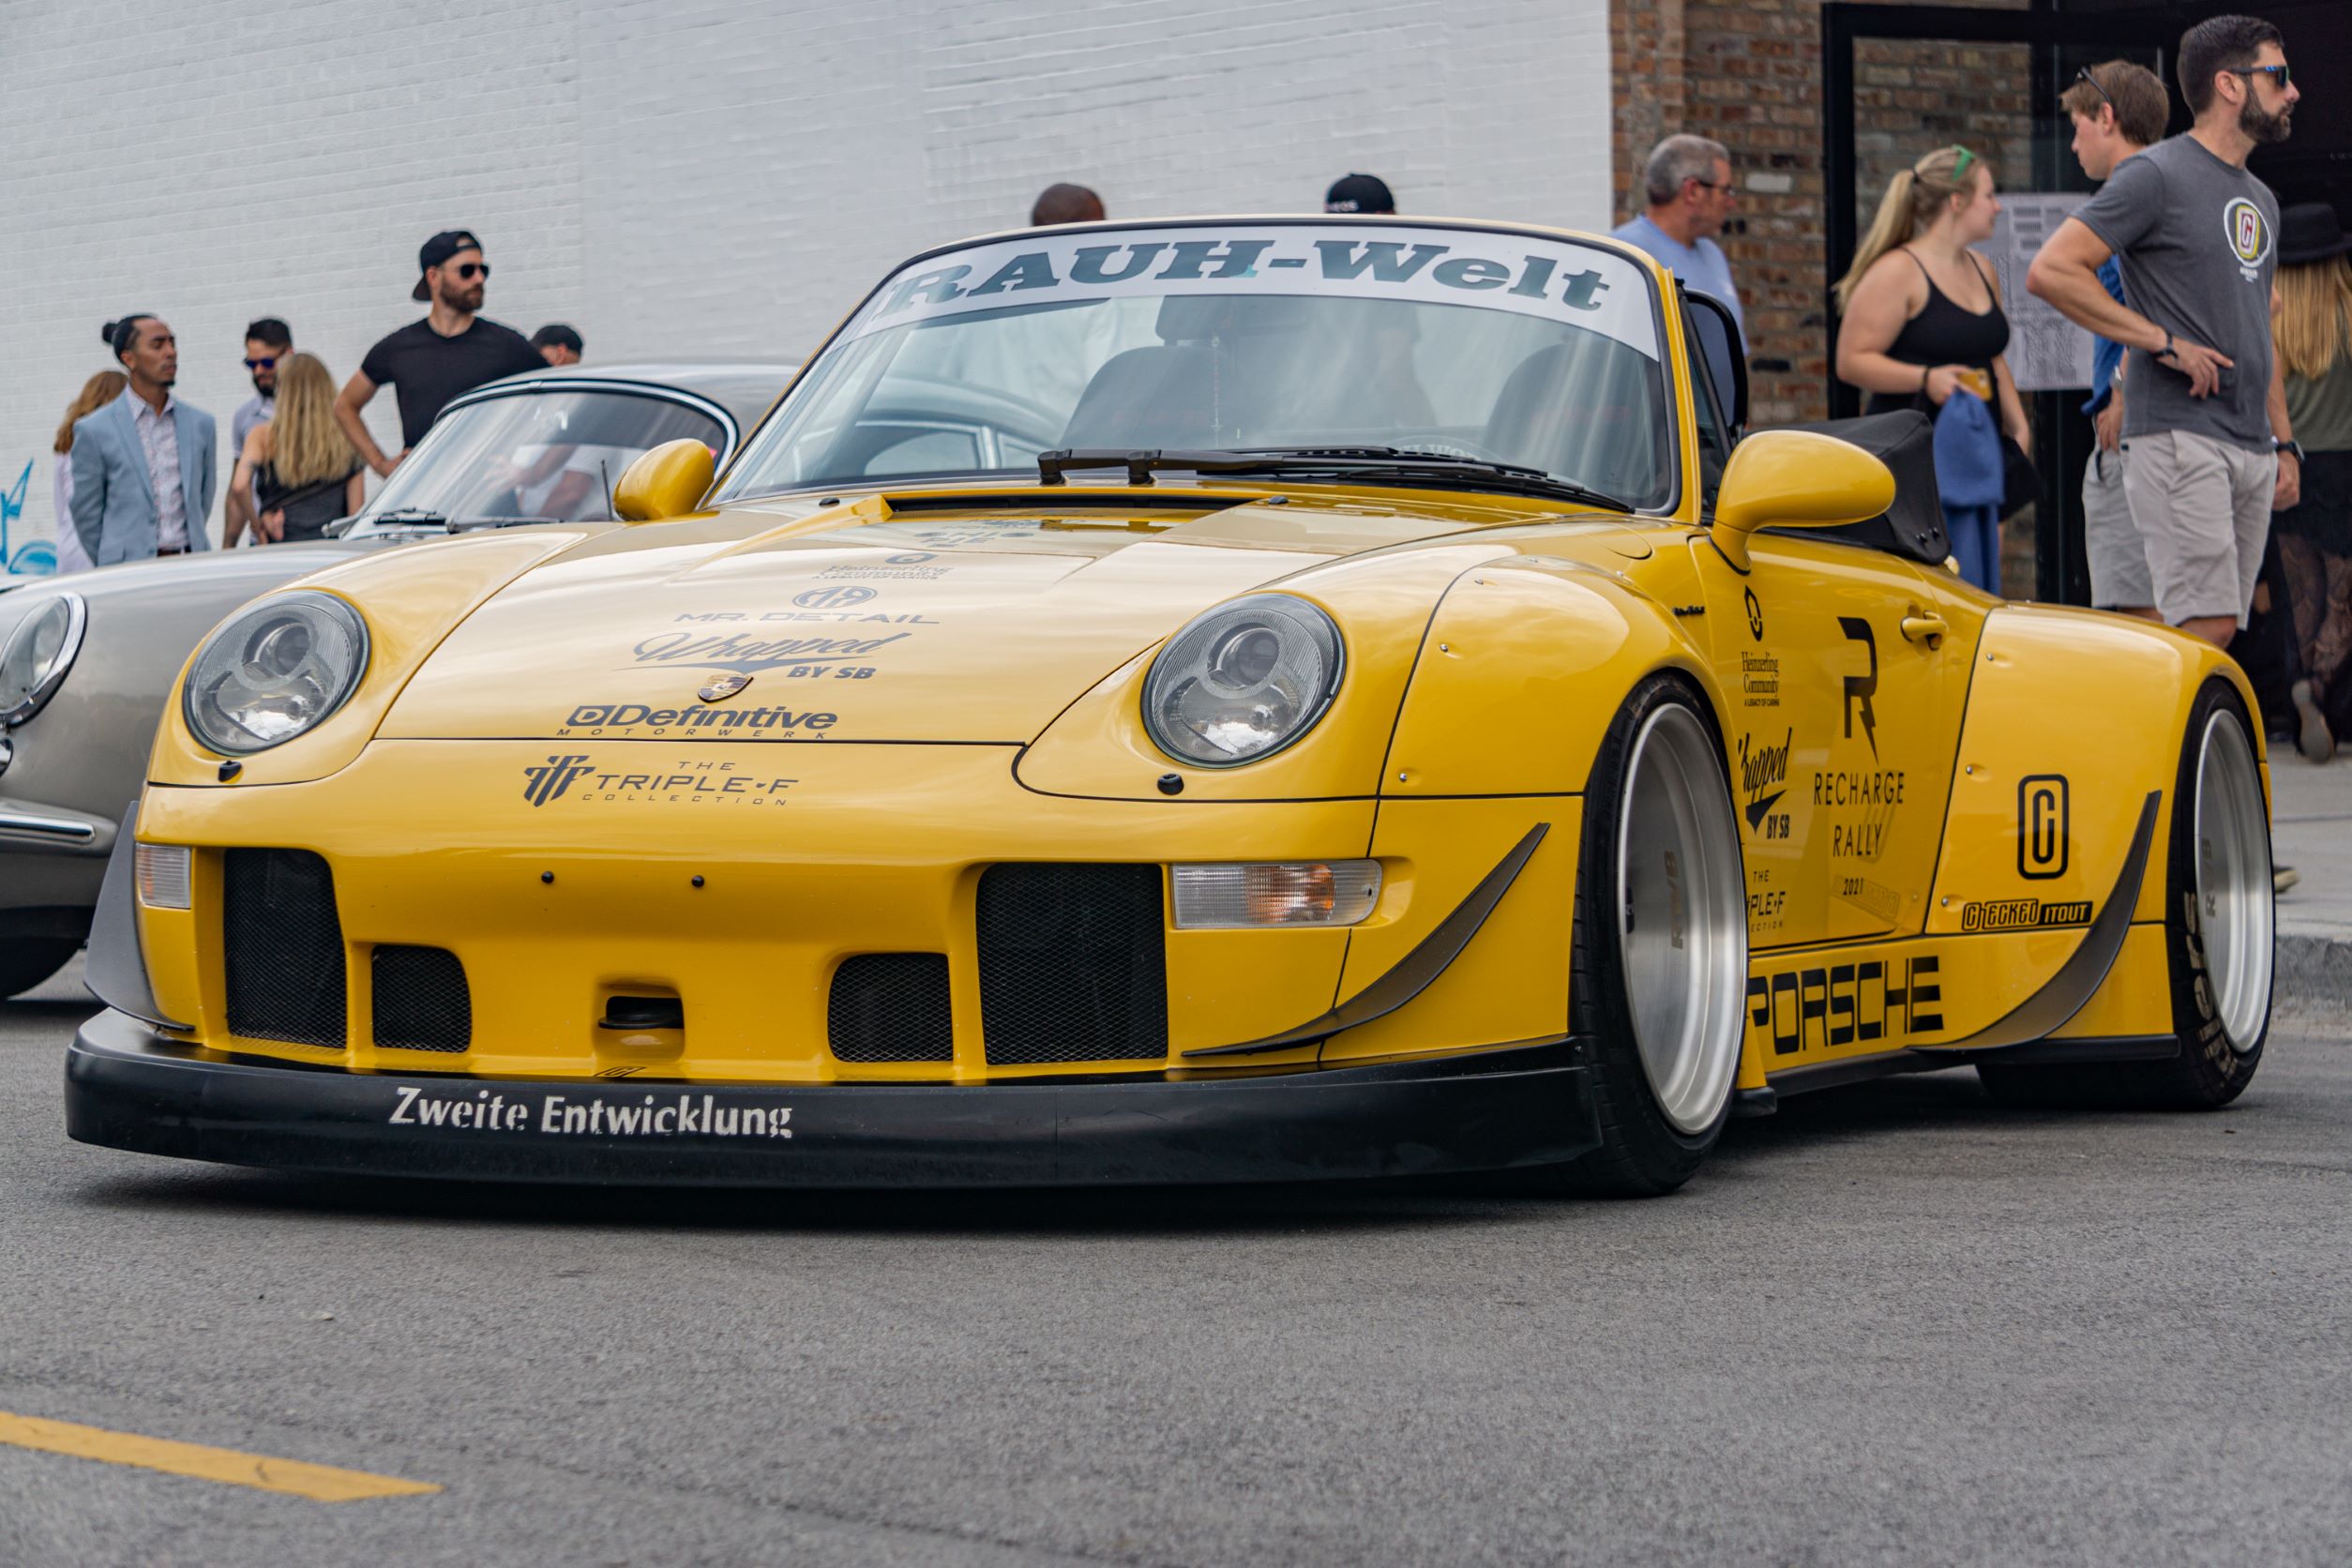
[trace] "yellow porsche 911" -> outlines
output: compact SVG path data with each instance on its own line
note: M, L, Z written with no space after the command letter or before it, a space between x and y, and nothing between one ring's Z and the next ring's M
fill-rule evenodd
M184 672L98 912L88 975L110 1008L81 1030L68 1063L69 1132L85 1142L238 1164L387 1175L825 1186L1251 1180L1510 1168L1563 1189L1656 1194L1689 1180L1727 1122L1798 1090L1967 1063L2005 1101L2205 1108L2239 1094L2264 1048L2273 959L2266 762L2241 673L2208 645L2142 621L1992 599L1949 572L1924 421L1915 415L1742 434L1744 386L1726 312L1621 245L1546 230L1451 221L1246 219L1067 227L974 241L911 260L851 314L721 475L693 441L648 451L615 484L620 524L519 526L338 565L252 602L210 634Z

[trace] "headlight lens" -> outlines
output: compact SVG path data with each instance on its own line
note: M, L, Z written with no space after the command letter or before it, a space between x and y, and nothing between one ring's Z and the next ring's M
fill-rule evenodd
M1144 721L1153 742L1172 758L1204 766L1234 766L1270 755L1300 738L1320 717L1339 686L1344 650L1337 627L1327 613L1308 601L1270 593L1238 599L1203 613L1171 639L1153 664L1143 690Z
M214 634L197 655L184 691L184 714L193 734L207 746L228 755L251 753L282 744L316 726L340 706L358 684L367 666L368 643L365 623L351 606L331 595L304 590L273 596L247 609Z
M31 718L60 685L79 651L86 623L86 605L77 593L62 592L48 596L20 622L0 648L0 726L14 727Z

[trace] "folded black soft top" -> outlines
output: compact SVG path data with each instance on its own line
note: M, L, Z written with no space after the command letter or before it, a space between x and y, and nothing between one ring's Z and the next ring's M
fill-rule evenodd
M1933 455L1933 425L1923 414L1907 409L1886 414L1787 427L1827 435L1854 444L1882 460L1896 480L1894 504L1877 518L1843 527L1803 531L1940 565L1952 552L1938 499Z

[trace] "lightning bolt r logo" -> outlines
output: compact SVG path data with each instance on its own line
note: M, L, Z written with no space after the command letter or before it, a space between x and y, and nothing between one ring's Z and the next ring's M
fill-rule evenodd
M1869 665L1864 674L1844 676L1844 736L1850 741L1858 706L1867 743L1876 761L1875 715L1872 701L1877 686L1878 665L1874 633L1867 620L1860 617L1839 617L1839 623L1846 638L1862 643Z

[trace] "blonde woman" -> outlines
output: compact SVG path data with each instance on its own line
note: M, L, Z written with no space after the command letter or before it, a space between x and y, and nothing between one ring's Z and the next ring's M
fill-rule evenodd
M1937 418L1956 391L1984 400L1998 430L2029 458L2032 436L2004 354L2010 332L1992 273L1968 248L1990 238L1999 208L1991 169L1968 148L1953 145L1934 151L1893 176L1849 270L1833 290L1842 317L1835 369L1840 379L1871 394L1864 410L1872 415L1912 407ZM1951 498L1964 492L1948 468L1938 441L1938 478L1947 490L1946 519L1963 577L1992 593L2000 593L1998 502L1953 505Z
M364 464L334 416L336 388L324 364L312 354L295 352L279 364L273 417L249 432L231 485L235 492L250 484L257 517L256 543L319 538L325 523L356 513L364 500Z
M123 396L128 378L120 370L101 370L89 378L67 411L54 440L53 499L55 525L54 547L58 574L89 569L93 565L72 523L70 506L74 485L69 457L74 442L74 424Z
M2282 213L2278 244L2278 308L2272 322L2290 427L2304 451L2299 504L2274 515L2273 525L2293 604L2293 617L2304 675L2292 691L2299 722L2299 748L2314 761L2333 756L2337 737L2352 728L2352 244L2329 205L2316 203L2291 206Z

